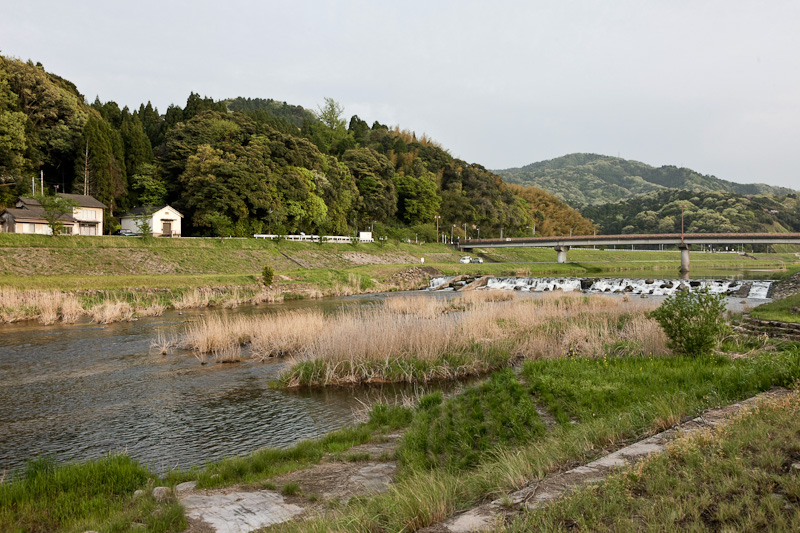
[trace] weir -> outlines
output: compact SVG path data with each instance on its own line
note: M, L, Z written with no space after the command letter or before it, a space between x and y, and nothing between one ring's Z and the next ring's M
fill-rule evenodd
M773 281L751 280L702 280L652 279L613 278L605 279L537 277L489 277L485 287L477 290L513 290L527 292L542 292L555 291L574 292L581 291L588 294L598 294L602 293L664 296L673 294L680 290L696 290L705 289L712 293L751 299L767 299ZM444 289L453 278L442 277L431 280L430 290L453 290L452 288Z

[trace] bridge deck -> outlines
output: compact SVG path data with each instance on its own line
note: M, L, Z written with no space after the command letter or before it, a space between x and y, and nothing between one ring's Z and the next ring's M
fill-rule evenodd
M458 243L461 249L504 247L547 247L599 245L650 245L659 244L678 245L682 243L689 245L696 244L800 244L800 233L726 233L682 234L660 234L644 235L638 234L575 236L513 238L493 239L474 239Z

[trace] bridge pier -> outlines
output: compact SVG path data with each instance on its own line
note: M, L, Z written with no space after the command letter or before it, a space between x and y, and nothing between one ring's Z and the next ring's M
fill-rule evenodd
M571 248L568 246L557 246L554 248L557 253L557 263L567 263L567 251Z
M690 259L689 257L690 245L683 243L677 246L681 252L681 265L679 271L684 279L688 279L688 275L690 268Z

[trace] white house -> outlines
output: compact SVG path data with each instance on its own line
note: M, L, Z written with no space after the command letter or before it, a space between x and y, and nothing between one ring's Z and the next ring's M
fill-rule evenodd
M181 220L184 216L168 204L163 206L137 207L120 217L122 230L126 230L138 234L143 232L142 227L146 222L149 226L153 236L174 237L181 237Z
M64 215L59 220L63 225L63 234L71 235L102 235L104 210L108 207L91 196L60 193L60 197L71 200L77 204L73 209L72 215ZM20 197L13 208L5 209L0 216L0 223L4 232L50 235L52 232L46 221L42 208L39 202L33 198L27 197Z

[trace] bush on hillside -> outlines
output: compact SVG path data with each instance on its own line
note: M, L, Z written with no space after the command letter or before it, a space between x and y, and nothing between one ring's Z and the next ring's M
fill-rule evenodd
M725 306L724 296L720 294L715 294L704 289L697 291L682 290L667 298L651 315L661 326L668 338L670 348L677 353L697 356L710 354L717 348L723 336L729 331L729 327L724 318Z
M262 281L266 287L270 287L273 281L274 277L274 268L269 265L264 265L262 272Z

